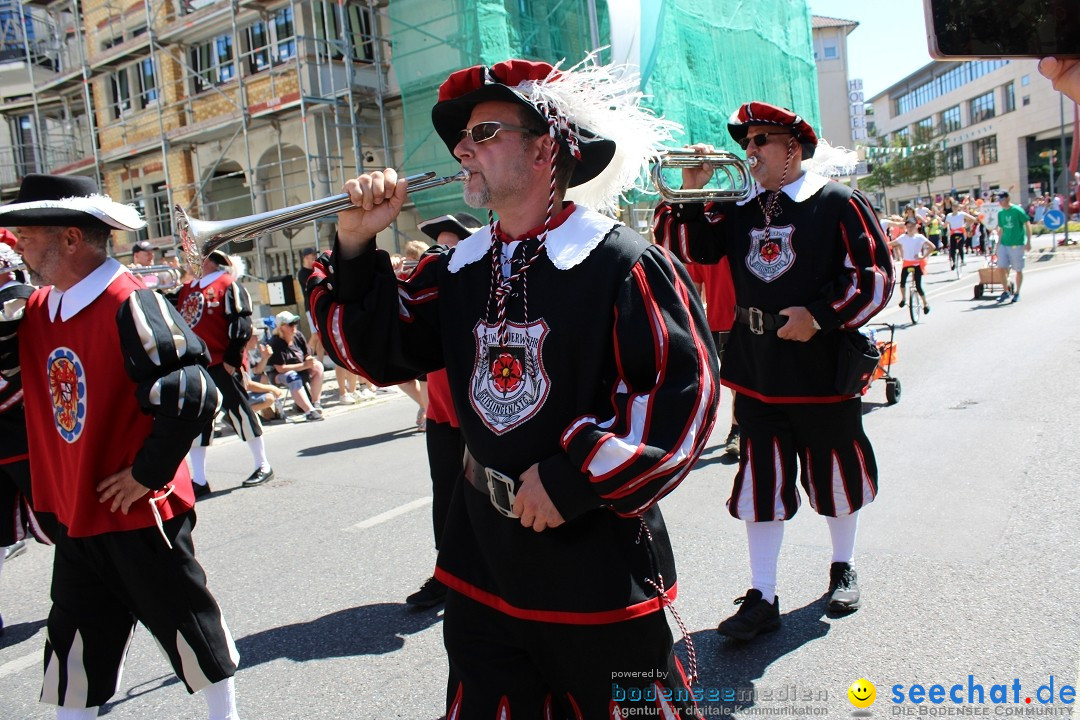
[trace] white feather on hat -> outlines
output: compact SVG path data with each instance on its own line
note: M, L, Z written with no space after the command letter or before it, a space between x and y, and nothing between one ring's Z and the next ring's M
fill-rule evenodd
M672 133L682 129L678 123L660 118L640 103L644 96L639 89L639 76L627 65L598 65L595 52L567 70L559 70L559 63L548 77L539 82L527 81L515 88L536 106L546 105L571 123L615 143L615 154L603 171L596 177L567 191L567 199L602 213L615 214L620 196L631 189L647 193L656 193L646 177L651 163L672 140ZM589 139L576 134L577 143L588 143Z

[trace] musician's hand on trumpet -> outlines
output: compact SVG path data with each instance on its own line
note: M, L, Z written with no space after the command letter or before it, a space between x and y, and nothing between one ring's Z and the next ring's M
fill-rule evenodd
M408 184L407 180L399 179L395 169L388 168L383 171L377 171L363 174L346 182L343 191L356 207L338 212L338 235L339 251L344 259L357 256L378 233L390 225L396 218L405 202Z
M695 167L684 167L682 170L682 188L687 190L704 188L712 177L715 169L713 164L709 162L703 162ZM686 148L698 153L711 154L717 152L712 145L704 143L699 143L691 145Z

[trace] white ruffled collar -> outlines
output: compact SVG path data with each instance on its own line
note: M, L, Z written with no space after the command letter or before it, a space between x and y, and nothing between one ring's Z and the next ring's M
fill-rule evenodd
M113 258L107 258L101 265L77 283L64 292L52 286L47 298L49 318L55 323L59 309L61 321L67 321L98 298L112 283L120 275L128 270Z
M815 194L831 180L827 177L808 171L797 179L783 187L782 191L797 203L807 200ZM765 190L755 182L750 197L736 203L741 206L749 202Z
M554 266L560 270L567 270L581 263L620 222L579 205L563 223L548 233L545 248L546 253ZM456 273L464 267L487 256L492 243L490 226L485 226L472 235L458 243L454 249L447 268L452 273Z

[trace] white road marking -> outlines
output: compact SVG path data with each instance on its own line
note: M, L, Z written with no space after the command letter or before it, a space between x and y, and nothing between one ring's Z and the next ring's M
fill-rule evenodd
M362 521L350 527L349 529L361 530L373 527L424 506L431 504L434 499L430 496L425 496Z
M0 666L0 678L14 674L35 665L40 665L43 661L43 650L40 649L22 657L7 662Z

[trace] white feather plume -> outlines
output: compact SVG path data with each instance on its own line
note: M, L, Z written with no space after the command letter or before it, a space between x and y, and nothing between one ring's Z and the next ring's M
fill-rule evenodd
M673 132L682 130L679 124L659 117L641 104L643 96L639 89L639 77L635 71L624 65L598 65L595 52L576 65L566 70L559 70L559 65L542 81L527 81L515 88L534 104L546 104L572 123L615 143L616 149L613 159L599 175L586 183L569 189L567 199L600 212L613 215L617 212L620 194L632 189L649 193L656 192L646 178L652 161L672 139ZM583 145L589 141L581 136L578 141Z
M847 176L855 173L859 160L857 152L840 146L833 146L820 137L813 157L802 162L802 169L811 172L827 177Z
M229 255L230 264L225 268L228 273L238 280L242 278L246 273L246 262L240 255Z

